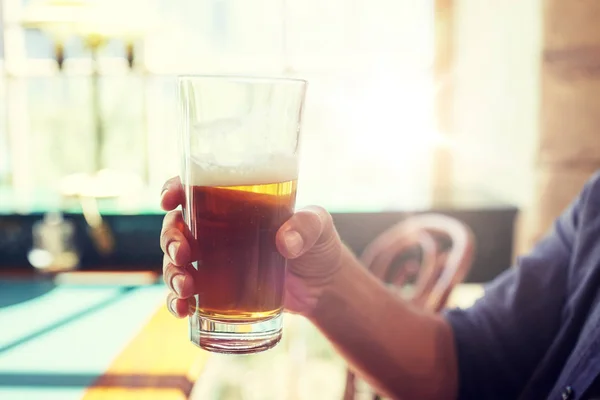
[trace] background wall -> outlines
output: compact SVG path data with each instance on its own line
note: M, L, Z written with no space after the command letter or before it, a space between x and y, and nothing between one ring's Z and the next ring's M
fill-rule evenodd
M469 183L484 187L491 193L519 206L528 206L532 201L535 164L539 125L541 33L541 0L520 1L516 0L455 0L455 63L454 67L455 91L454 118L456 169L455 179L460 183Z

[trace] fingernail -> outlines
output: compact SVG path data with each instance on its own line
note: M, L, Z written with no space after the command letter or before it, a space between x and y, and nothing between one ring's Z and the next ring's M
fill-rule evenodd
M172 285L175 292L180 296L182 295L182 290L183 292L186 277L182 274L176 274L172 279Z
M176 303L177 299L175 298L173 298L169 303L168 307L171 312L174 313L175 313L176 309Z
M169 256L174 263L176 260L175 258L177 254L180 244L179 242L173 242L169 244L167 250Z
M285 232L284 237L284 241L288 250L292 256L297 256L302 252L304 243L302 238L300 234L296 231L292 231Z

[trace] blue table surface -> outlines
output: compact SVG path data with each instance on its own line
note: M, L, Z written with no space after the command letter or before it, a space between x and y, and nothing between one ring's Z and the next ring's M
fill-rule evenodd
M114 359L125 347L164 302L166 288L160 284L133 286L120 285L60 284L56 285L50 281L0 280L0 400L58 400L81 399L86 390L109 366Z

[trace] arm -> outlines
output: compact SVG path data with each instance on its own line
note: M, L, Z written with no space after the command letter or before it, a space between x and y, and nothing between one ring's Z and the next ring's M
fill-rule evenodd
M468 310L449 310L442 316L432 315L415 309L395 296L358 264L347 249L343 251L342 266L319 300L310 318L357 370L378 390L393 397L426 399L430 398L493 399L504 399L517 397L554 340L561 325L561 314L569 292L568 287L572 250L576 245L577 235L591 192L600 192L598 176L590 181L580 196L557 220L552 231L541 241L529 255L520 259L516 267L508 270L489 285L485 296Z
M508 270L490 284L484 297L468 310L451 310L444 313L454 333L459 373L459 399L502 399L515 398L521 395L539 367L548 364L544 358L555 341L563 325L564 308L571 294L571 275L577 265L573 264L575 252L578 247L579 232L596 217L599 191L599 175L595 175L588 183L580 195L555 222L551 230L528 255L519 259L516 266ZM544 397L544 389L539 388L524 397Z
M454 398L457 390L457 367L453 336L449 324L442 318L434 314L417 310L393 293L361 266L349 250L343 249L342 264L309 318L332 342L338 350L379 392L395 398L422 399Z
M288 311L305 315L328 337L353 366L357 369L381 392L396 397L424 399L435 398L475 398L498 399L515 398L552 342L559 328L562 308L566 300L572 249L576 244L579 222L586 217L587 192L594 192L588 208L597 211L591 204L600 204L600 179L596 176L578 199L558 220L552 233L545 238L530 255L520 260L518 267L507 271L492 284L484 297L470 309L449 311L443 317L416 310L390 292L361 266L348 249L342 245L328 213L319 206L299 211L278 230L276 241L279 252L288 259L286 291L286 307ZM193 294L193 279L183 267L192 260L183 228L184 224L180 212L172 211L165 218L160 246L166 252L173 247L176 251L164 257L164 278L171 291L167 299L170 311L179 318L188 314L187 298ZM183 196L179 180L172 180L167 183L161 199L164 209L172 209L181 203Z

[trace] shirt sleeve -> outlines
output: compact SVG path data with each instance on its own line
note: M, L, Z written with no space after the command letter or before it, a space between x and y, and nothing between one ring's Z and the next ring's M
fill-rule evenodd
M485 295L470 308L463 310L448 310L443 313L453 329L459 369L459 399L502 399L515 398L520 392L557 333L561 322L561 311L568 295L567 284L572 250L576 236L581 205L590 186L589 182L583 192L556 221L550 233L526 256L519 259L516 266L504 272L487 287Z

